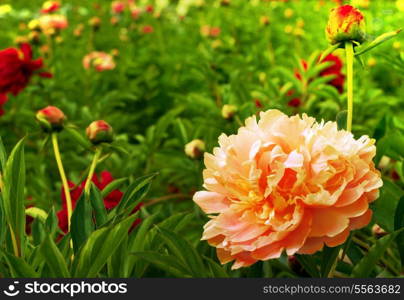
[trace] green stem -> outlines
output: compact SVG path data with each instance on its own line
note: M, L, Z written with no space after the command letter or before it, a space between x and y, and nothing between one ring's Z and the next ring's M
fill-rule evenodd
M64 190L66 201L67 206L68 222L68 226L70 232L70 224L72 212L72 203L69 186L62 162L58 143L57 133L52 133L52 141L54 153L61 179Z
M96 167L98 161L102 151L100 147L97 147L96 150L95 154L93 158L92 164L91 164L90 168L86 182L84 190L85 191L85 195L88 196L90 192L90 188L92 180Z
M352 42L349 41L345 43L346 60L347 66L347 95L348 105L347 126L347 131L351 131L352 130L353 108L353 59L354 55L353 46Z

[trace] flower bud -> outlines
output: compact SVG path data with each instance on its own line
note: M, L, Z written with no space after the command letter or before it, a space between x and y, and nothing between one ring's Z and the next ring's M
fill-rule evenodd
M111 126L106 122L103 120L93 121L87 128L86 131L87 136L92 143L95 144L104 143L108 143L112 142L113 138L113 130Z
M374 224L372 228L372 232L374 236L375 235L378 238L382 237L387 234L387 232L377 224Z
M185 151L186 155L190 157L195 159L200 158L205 150L205 144L202 140L198 139L196 139L192 141L185 145Z
M223 105L222 110L222 117L225 119L229 120L233 118L233 117L236 113L238 109L237 110L237 106L233 105L225 104L227 105Z
M99 29L101 25L101 19L98 17L92 17L88 22L89 24L93 29L95 31L99 30Z
M63 124L66 118L63 112L58 108L54 106L49 106L47 107L42 109L37 112L36 117L44 131L49 132L57 131L61 131L63 128Z
M269 17L267 16L261 16L260 19L260 24L264 26L266 26L270 24Z
M361 43L365 40L365 31L364 33L365 25L364 17L359 10L349 5L345 5L332 9L331 11L326 29L326 34L328 39L331 44L336 44L341 42L350 41L355 41Z

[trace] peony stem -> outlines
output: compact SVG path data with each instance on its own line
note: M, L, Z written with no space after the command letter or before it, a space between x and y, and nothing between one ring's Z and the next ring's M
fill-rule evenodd
M92 180L96 167L98 161L102 151L100 147L97 147L96 150L92 163L90 167L89 173L85 184L85 189L84 189L86 197L87 196L88 196L90 192L90 188Z
M353 58L354 56L353 45L351 41L349 41L345 43L346 60L347 66L347 95L348 105L347 126L347 131L351 131L352 130L353 108Z
M54 152L55 157L59 171L64 191L66 200L67 207L68 221L68 228L70 232L70 224L72 212L72 203L69 186L68 183L64 169L62 162L60 153L59 149L57 133L55 132L53 133L52 134L52 141Z

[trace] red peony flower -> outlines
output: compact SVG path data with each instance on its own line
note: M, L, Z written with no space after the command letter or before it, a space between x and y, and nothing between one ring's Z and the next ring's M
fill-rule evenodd
M68 230L67 207L66 200L63 188L62 189L62 208L57 214L60 229L67 234ZM107 185L113 181L113 178L110 172L106 171L102 171L99 177L95 173L91 181L96 185L98 189L103 190ZM109 210L113 209L121 200L123 196L122 192L118 190L114 190L104 198L104 204L106 209ZM74 210L76 203L84 190L85 182L87 181L83 181L80 185L75 186L74 182L69 182L69 186L71 189L70 194L71 192L72 204ZM138 219L134 221L131 230L142 221ZM132 212L132 214L139 210L142 204L138 204Z
M4 94L11 93L16 95L22 91L28 84L32 76L43 67L43 62L42 58L32 60L32 49L30 45L26 43L20 44L20 49L14 48L8 48L0 51L0 94ZM49 78L53 75L48 72L39 72L38 75Z

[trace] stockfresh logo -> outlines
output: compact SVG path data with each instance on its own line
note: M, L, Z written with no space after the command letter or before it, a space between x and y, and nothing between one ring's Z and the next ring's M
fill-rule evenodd
M17 286L19 283L18 281L14 281L14 283L9 285L7 289L3 291L4 294L10 297L13 297L19 294L20 292L17 287Z
M67 282L63 283L59 282L55 282L51 283L34 281L25 283L20 285L18 281L15 281L11 284L2 292L7 296L12 297L16 296L21 293L28 295L39 294L62 295L68 295L71 297L81 294L127 294L127 283L108 283L104 281L100 282L91 283L83 281L77 282Z

